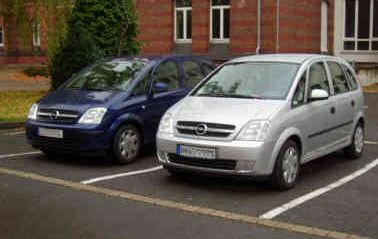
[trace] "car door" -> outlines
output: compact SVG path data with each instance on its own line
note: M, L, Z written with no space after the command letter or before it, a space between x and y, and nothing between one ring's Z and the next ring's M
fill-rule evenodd
M152 83L150 87L148 100L145 106L145 109L148 115L146 119L146 136L149 137L154 138L161 118L167 109L184 97L188 91L182 86L182 74L180 74L179 66L177 61L172 59L168 59L160 63L155 69L152 76Z
M311 157L320 154L328 147L332 144L335 139L332 128L337 122L336 111L336 100L331 97L327 99L315 101L311 101L311 91L315 89L321 89L326 91L330 95L332 94L325 63L322 61L318 61L312 63L309 67L307 73L307 103L304 108L303 113L306 114L305 121L302 126L305 137L306 150L308 154L307 157Z
M336 102L336 111L335 117L337 118L337 122L335 123L333 133L335 136L338 143L342 143L351 135L350 132L352 131L353 123L354 109L356 105L356 100L354 99L353 92L351 92L351 87L344 72L339 63L332 61L327 61L329 72L332 80L332 84L334 89L334 95L333 97Z

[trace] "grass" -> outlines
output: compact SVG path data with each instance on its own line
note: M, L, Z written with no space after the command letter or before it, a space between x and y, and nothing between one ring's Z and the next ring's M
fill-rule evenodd
M25 121L29 110L30 106L47 93L48 92L42 91L11 91L7 92L0 92L0 100L1 104L0 111L0 123L9 122L20 122Z
M363 87L364 91L364 92L371 93L378 93L378 83L375 83L375 84Z

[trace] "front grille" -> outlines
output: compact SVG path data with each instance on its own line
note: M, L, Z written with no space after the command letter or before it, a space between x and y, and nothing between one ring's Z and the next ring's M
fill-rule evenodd
M216 159L214 160L205 159L197 158L192 158L176 155L178 154L169 154L169 161L173 163L191 166L216 169L229 170L234 170L236 166L237 161L235 160Z
M193 135L207 137L223 137L223 138L227 137L234 132L236 126L232 125L213 123L202 122L182 121L178 121L176 127L177 131L181 134L189 135ZM198 134L197 129L197 127L202 126L200 125L205 125L207 129L206 132L202 134Z
M37 113L37 121L49 123L71 124L74 124L77 120L79 114L77 111L67 110L58 109L40 108Z
M55 149L60 150L58 149L65 150L74 150L72 151L79 150L81 149L80 141L69 139L59 139L40 137L35 137L37 138L33 138L33 146L40 148L46 147Z

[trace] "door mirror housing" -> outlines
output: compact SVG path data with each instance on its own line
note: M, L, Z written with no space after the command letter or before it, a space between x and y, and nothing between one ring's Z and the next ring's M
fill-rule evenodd
M167 92L169 91L169 87L168 84L160 82L156 82L153 84L152 91L154 93L162 93Z
M311 91L310 101L314 101L325 100L329 98L329 95L327 91L320 89L315 89Z

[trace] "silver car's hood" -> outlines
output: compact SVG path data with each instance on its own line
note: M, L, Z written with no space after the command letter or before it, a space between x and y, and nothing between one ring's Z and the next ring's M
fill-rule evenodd
M252 120L267 120L284 105L285 101L273 100L246 99L230 98L202 97L192 97L190 96L185 98L178 104L170 110L174 117L175 121L190 121L214 123L230 124L241 127L249 121Z

